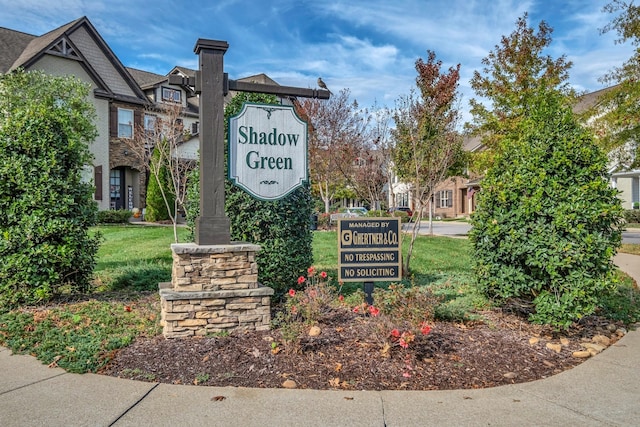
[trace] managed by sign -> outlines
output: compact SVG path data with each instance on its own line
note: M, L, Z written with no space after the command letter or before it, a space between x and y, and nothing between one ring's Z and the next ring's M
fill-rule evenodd
M296 114L292 106L245 103L240 113L229 120L229 178L236 185L242 188L256 198L263 200L278 200L305 183L308 179L307 146L307 125Z
M400 218L351 218L338 220L338 226L339 280L347 282L363 282L401 280Z

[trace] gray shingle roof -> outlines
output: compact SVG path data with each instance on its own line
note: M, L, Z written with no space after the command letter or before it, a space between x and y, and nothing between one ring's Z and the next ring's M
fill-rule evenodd
M4 74L9 71L16 60L21 55L32 40L36 38L36 36L4 28L0 28L0 73Z
M167 76L141 70L128 67L125 67L130 74L137 83L143 90L151 88L168 80Z

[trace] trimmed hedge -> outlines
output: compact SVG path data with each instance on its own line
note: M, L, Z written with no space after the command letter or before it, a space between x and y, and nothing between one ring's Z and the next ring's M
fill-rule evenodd
M119 209L121 210L109 210L99 211L97 215L98 223L103 224L124 224L128 223L130 218L132 214L130 210Z
M630 210L625 210L624 213L624 218L627 223L640 223L640 209L632 209Z

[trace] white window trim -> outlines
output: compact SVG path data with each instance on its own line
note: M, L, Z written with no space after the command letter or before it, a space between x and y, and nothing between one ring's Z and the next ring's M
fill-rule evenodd
M118 108L118 138L133 138L133 134L134 130L133 128L134 112L132 109ZM121 112L130 112L131 121L125 122L121 120L125 117L121 116ZM121 127L123 127L126 126L130 129L130 134L125 134L121 131Z

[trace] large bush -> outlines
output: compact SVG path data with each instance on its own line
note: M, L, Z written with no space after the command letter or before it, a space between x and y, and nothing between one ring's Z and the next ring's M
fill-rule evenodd
M621 243L621 205L615 190L609 187L606 168L607 157L595 144L591 135L577 124L570 109L561 106L557 98L547 93L530 105L528 115L520 129L505 140L504 152L498 156L482 182L482 190L478 197L478 208L472 217L473 228L470 234L474 247L478 282L488 295L503 301L514 297L533 304L532 320L562 328L595 310L599 294L614 283L612 258Z
M274 288L279 296L288 288L295 287L297 278L306 274L308 268L313 263L312 246L312 234L310 230L310 219L313 209L313 203L308 185L297 189L279 201L263 201L253 198L247 193L226 180L225 187L225 211L230 220L231 236L232 241L244 241L260 245L262 249L257 255L259 281L264 285ZM199 174L196 169L190 176L187 207L187 222L192 227L199 213ZM266 95L239 93L225 109L225 117L230 117L240 112L243 102L277 103L275 97Z
M97 205L92 201L93 186L82 180L82 168L91 161L87 143L95 136L92 105L86 102L88 87L73 79L49 77L41 73L17 73L0 76L0 260L0 307L9 308L22 304L29 304L48 299L64 286L73 291L85 291L89 286L100 238L89 234L88 228L96 222Z

